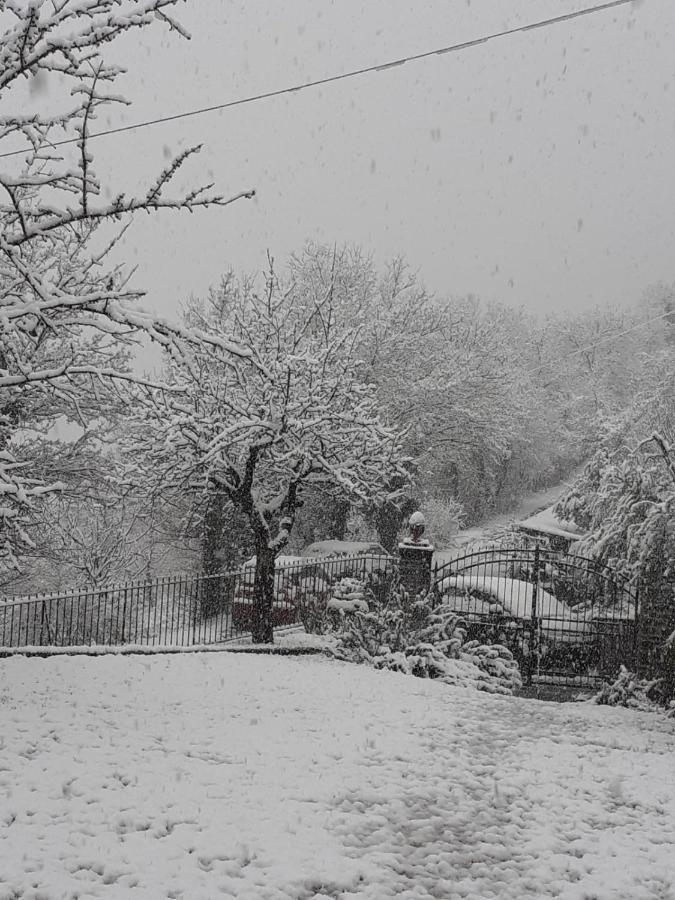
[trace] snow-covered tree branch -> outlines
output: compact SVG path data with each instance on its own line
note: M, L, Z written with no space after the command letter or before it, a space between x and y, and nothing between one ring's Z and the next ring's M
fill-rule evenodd
M290 538L303 490L318 483L333 486L348 496L365 501L394 499L388 486L394 476L407 480L399 432L383 421L373 388L361 382L352 353L354 331L327 324L334 321L330 288L310 297L297 291L292 283L282 283L271 269L263 291L250 282L237 283L229 277L205 304L190 306L186 322L217 333L225 331L250 351L250 360L237 366L217 365L209 354L189 368L176 359L170 361L171 382L187 389L187 393L163 393L151 404L146 401L139 412L137 431L138 456L147 458L154 476L199 492L220 491L247 516L256 544L255 604L258 616L254 633L255 640L270 640L274 560Z
M124 384L141 392L158 388L152 381L136 377L130 365L130 346L144 338L158 343L174 357L188 358L194 345L206 345L220 357L248 357L248 351L224 334L208 335L144 312L136 305L143 292L131 285L132 272L108 262L110 253L136 213L168 210L185 211L228 204L254 195L250 189L225 197L207 183L182 191L173 190L176 174L192 161L200 147L187 148L166 164L140 195L128 197L103 187L95 171L91 139L101 109L128 102L114 91L114 82L123 70L103 56L103 49L121 35L158 21L185 38L189 36L170 12L179 0L0 0L0 319L0 425L3 435L0 481L3 486L2 540L5 560L13 561L26 533L21 524L34 499L59 487L57 483L44 483L31 471L29 460L16 464L11 437L17 429L35 425L33 414L39 406L42 420L64 413L82 423L106 400L115 404ZM22 91L25 83L31 88L28 101Z

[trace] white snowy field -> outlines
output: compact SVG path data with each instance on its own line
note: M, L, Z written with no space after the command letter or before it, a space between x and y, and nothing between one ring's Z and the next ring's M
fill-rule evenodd
M272 900L422 898L562 898L566 900L675 898L675 723L659 715L580 704L564 705L493 696L317 657L287 658L221 653L170 655L0 659L0 899L31 900L66 898L153 898Z

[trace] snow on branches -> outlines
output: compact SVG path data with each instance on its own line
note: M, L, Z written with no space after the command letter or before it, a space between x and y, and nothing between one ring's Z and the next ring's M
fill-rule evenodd
M40 71L49 71L79 79L91 73L91 62L97 60L100 46L117 38L122 32L150 25L155 18L162 20L185 37L190 36L167 11L167 7L176 6L177 0L50 0L0 0L0 15L4 15L7 21L0 51L0 91L22 76L37 76ZM105 72L113 73L120 70L106 64Z
M635 578L659 579L675 576L675 484L674 451L661 435L655 432L632 451L622 449L612 454L604 449L599 450L557 505L556 512L563 518L573 521L589 534L574 544L574 551L598 560ZM658 449L657 453L650 452L654 444Z
M251 516L266 535L266 545L277 553L287 542L302 485L310 481L328 483L365 502L384 490L391 473L405 474L398 432L382 422L372 388L358 380L352 352L354 331L336 328L332 320L330 290L311 301L294 293L293 285L282 285L271 271L261 293L251 281L238 284L228 277L204 304L192 304L186 315L187 325L201 331L230 334L248 353L248 358L234 361L226 357L218 364L212 355L194 356L191 367L172 359L169 382L182 392L157 395L151 407L146 404L142 415L152 414L156 432L151 449L158 461L163 460L190 485L218 487Z
M36 478L17 474L11 448L12 428L30 427L37 397L52 404L53 418L63 411L85 423L88 413L100 408L104 396L118 392L121 385L135 384L142 391L156 387L131 373L128 345L146 336L175 356L187 355L194 343L213 345L215 353L247 354L225 335L208 337L139 310L134 304L143 293L130 286L130 272L108 263L109 254L136 213L224 206L255 193L247 190L228 198L214 192L209 184L182 192L172 191L176 174L201 148L190 147L171 160L138 197L105 191L96 173L89 141L100 109L127 102L113 90L113 83L123 70L102 57L103 47L124 33L161 21L182 36L189 36L169 12L179 0L0 0L0 255L0 421L3 431L0 482L5 485L1 537L8 560L22 542L22 530L7 523L18 523L38 493L55 489ZM43 109L47 82L70 92L59 108ZM26 79L32 96L29 102L17 95ZM49 91L50 108L60 104Z
M256 584L266 583L273 571L275 557L288 542L305 486L316 484L363 501L391 498L387 486L396 474L406 484L407 478L399 432L381 419L373 387L360 382L353 353L355 331L336 326L330 287L310 297L295 290L295 285L282 283L271 268L262 291L251 281L237 282L229 276L204 304L192 304L186 315L187 326L215 334L226 332L248 351L248 358L234 361L230 356L217 362L212 354L194 355L189 366L179 359L169 360L169 381L183 392L157 393L139 409L137 428L138 455L151 460L148 477L206 492L221 492L247 516L255 539L257 563Z

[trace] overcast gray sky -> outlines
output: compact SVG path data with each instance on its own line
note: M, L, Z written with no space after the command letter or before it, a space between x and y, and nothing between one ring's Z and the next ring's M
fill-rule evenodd
M213 180L226 195L255 186L258 196L223 210L140 219L127 242L126 256L140 267L136 282L149 290L148 305L171 312L189 293L203 294L227 267L248 271L262 268L267 248L280 260L308 240L357 243L381 260L402 252L433 291L443 295L471 293L538 311L637 301L650 283L675 280L675 3L671 0L647 1L327 86L96 141L97 169L121 189L136 189L165 163L165 154L198 142L206 146L184 181ZM428 50L591 5L593 0L415 0L297 0L282 4L275 0L195 0L177 9L193 40L182 41L159 26L111 47L107 55L130 69L121 86L134 104L127 110L114 110L98 127L131 122L225 101Z

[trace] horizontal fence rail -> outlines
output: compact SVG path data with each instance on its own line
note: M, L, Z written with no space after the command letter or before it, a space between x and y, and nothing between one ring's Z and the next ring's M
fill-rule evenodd
M238 569L208 576L178 575L130 582L98 588L84 588L61 593L0 599L0 648L140 645L145 646L195 646L224 642L251 632L253 618L254 564L246 564ZM394 560L390 557L360 555L351 557L297 558L279 562L275 570L272 622L275 627L300 623L305 609L318 597L326 599L343 578L353 577L368 581L375 591L384 582L382 575L393 572Z

